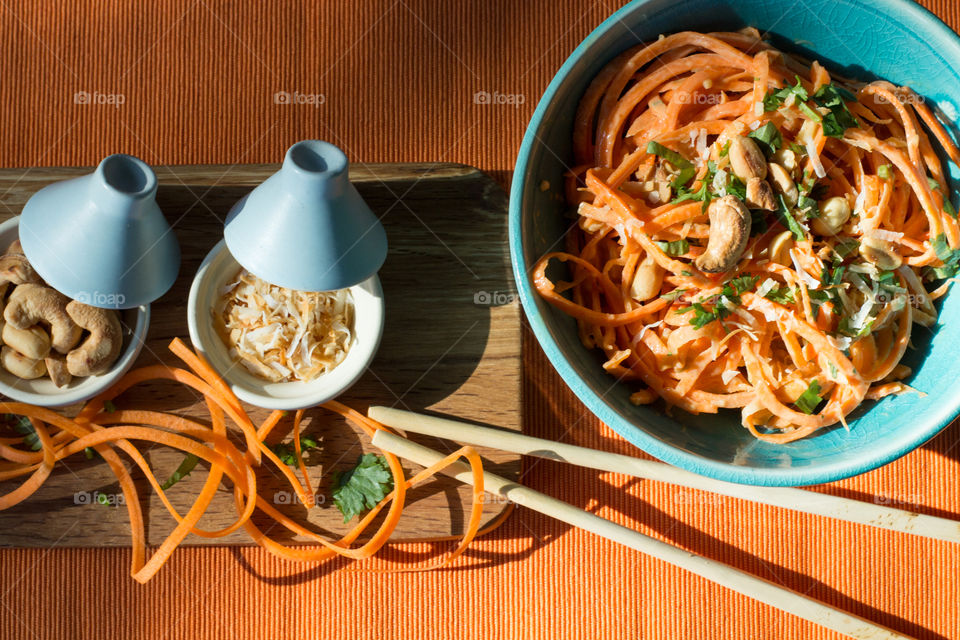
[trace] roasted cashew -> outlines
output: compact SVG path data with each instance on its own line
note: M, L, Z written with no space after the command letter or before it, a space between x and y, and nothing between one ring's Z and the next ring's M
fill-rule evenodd
M40 326L32 326L25 329L19 329L6 322L0 334L3 343L20 353L34 360L43 359L49 354L51 347L50 336Z
M20 353L8 346L3 346L0 350L0 363L7 371L16 376L23 379L35 379L43 376L46 372L46 368L43 360L34 360Z
M66 357L67 369L71 375L81 377L100 374L108 370L119 356L122 345L121 326L116 311L94 307L72 300L66 307L66 311L75 323L91 333L80 346L68 353Z
M0 257L0 282L7 282L15 285L28 284L42 285L43 281L30 264L25 256L16 254L7 254Z
M11 243L7 248L3 255L16 255L23 256L25 255L23 251L21 242L18 238Z
M710 273L719 273L728 271L736 265L743 253L749 238L751 226L751 214L737 196L728 195L711 202L708 209L709 219L709 237L706 249L695 261L697 267L702 271Z
M68 315L66 309L69 299L51 288L33 284L21 284L16 287L9 297L3 316L7 323L18 329L26 329L38 323L50 325L51 345L57 351L63 354L71 350L81 338L82 330Z
M732 138L728 153L731 168L736 176L744 181L754 178L766 179L768 170L765 156L755 141L747 137L739 135Z
M773 190L767 181L760 178L750 178L746 184L746 202L750 208L761 209L770 211L774 211L778 208Z
M56 387L62 387L67 386L72 380L72 375L68 370L66 361L63 355L54 353L44 358L44 363L49 377Z

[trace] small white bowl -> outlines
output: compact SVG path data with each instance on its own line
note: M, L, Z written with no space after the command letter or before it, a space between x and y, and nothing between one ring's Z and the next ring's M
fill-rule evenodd
M142 349L149 325L150 313L149 304L135 308L119 311L123 332L124 346L118 359L111 369L105 374L73 379L69 385L58 387L47 377L30 380L18 378L0 367L0 393L16 401L47 407L60 407L88 400L109 388L132 367ZM0 253L18 238L19 215L0 223Z
M271 382L256 376L233 358L214 326L213 309L224 287L230 283L242 267L230 253L224 241L220 241L207 255L193 280L189 294L187 314L190 337L194 346L226 381L239 399L254 405L269 409L293 410L315 406L337 397L352 385L365 371L374 357L382 336L385 315L382 289L378 278L375 274L363 282L350 288L355 308L354 321L354 340L344 360L332 370L311 381Z

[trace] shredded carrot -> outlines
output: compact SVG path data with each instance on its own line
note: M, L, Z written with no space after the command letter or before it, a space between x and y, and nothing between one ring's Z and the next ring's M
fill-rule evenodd
M483 480L483 464L475 449L466 446L407 479L399 459L388 452L383 453L393 477L393 490L339 540L328 540L279 511L257 491L256 467L270 463L282 473L307 510L316 504L299 440L304 410L297 411L293 423L294 450L303 481L262 442L281 421L285 412L275 411L257 428L227 385L201 357L176 338L169 348L194 371L158 365L141 368L126 374L115 386L84 405L75 418L67 418L51 410L15 402L0 402L0 412L28 418L41 448L36 452L23 449L24 437L4 437L0 443L0 481L27 476L16 488L0 497L0 509L7 509L29 498L42 486L58 462L89 448L99 452L119 480L130 518L132 553L131 575L140 582L151 580L189 533L217 539L243 528L254 542L276 555L294 561L318 561L338 556L356 559L369 558L387 544L401 517L407 490L464 457L469 462L474 478L473 503L465 530L456 547L434 564L413 568L419 570L448 565L462 553L481 531ZM106 403L134 385L157 379L176 381L204 394L210 415L210 425L169 413L130 409L103 411ZM136 443L154 443L193 455L207 463L210 469L191 507L182 515L175 509ZM125 453L141 471L177 524L148 559L139 492L117 451ZM230 525L211 531L197 526L225 479L232 484L237 517ZM251 519L257 509L279 526L316 544L317 548L284 545L268 536ZM383 426L344 404L332 401L322 406L352 423L371 436ZM361 545L353 546L385 508L388 512L375 532ZM243 447L231 436L226 417L239 432Z
M632 48L603 67L582 98L573 124L573 148L577 167L568 180L568 200L581 219L566 235L565 250L543 255L533 267L532 284L547 302L575 319L582 344L603 351L603 368L627 384L639 384L638 405L659 398L694 414L739 407L744 427L759 439L786 443L840 423L863 401L883 397L899 386L878 384L896 368L909 345L913 324L934 325L938 312L930 301L946 293L947 285L925 286L951 270L943 251L960 251L960 224L949 203L947 175L933 142L956 164L960 151L934 112L908 88L880 81L857 85L835 78L818 62L809 63L776 50L748 30L737 33L678 33ZM698 267L710 244L713 200L732 197L751 212L750 235L719 274ZM730 143L757 145L750 138L764 140L765 173L746 166ZM775 213L768 202L749 202L751 177L784 196ZM557 282L546 272L557 261L569 269L569 281ZM822 220L828 207L848 211L834 228ZM719 243L730 237L722 227L716 234Z

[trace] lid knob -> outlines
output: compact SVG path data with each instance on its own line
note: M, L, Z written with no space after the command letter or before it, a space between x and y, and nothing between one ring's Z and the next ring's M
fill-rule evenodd
M347 158L338 147L323 141L307 140L296 143L288 149L280 169L234 205L226 219L224 237L231 254L246 269L263 280L279 286L302 291L326 291L340 289L358 284L377 272L386 258L387 240L385 231L377 218L349 180Z

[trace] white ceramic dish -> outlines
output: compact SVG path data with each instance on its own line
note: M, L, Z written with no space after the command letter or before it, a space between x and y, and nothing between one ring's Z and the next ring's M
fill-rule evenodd
M335 398L351 386L365 371L376 353L383 330L385 313L382 289L378 278L375 274L363 282L350 288L355 307L354 341L343 362L329 372L309 382L270 382L254 375L230 356L228 349L214 327L212 310L224 286L230 283L241 268L226 246L222 240L207 254L192 283L188 300L188 326L191 340L194 346L226 381L239 399L251 404L270 409L290 410L311 407Z
M75 379L65 387L56 387L50 379L46 377L30 380L21 379L0 368L0 393L13 400L45 407L58 407L84 401L97 395L111 386L131 368L142 349L149 325L150 313L150 305L143 305L136 308L119 311L123 330L124 345L121 354L111 370L104 374ZM0 223L0 254L18 237L19 215Z

